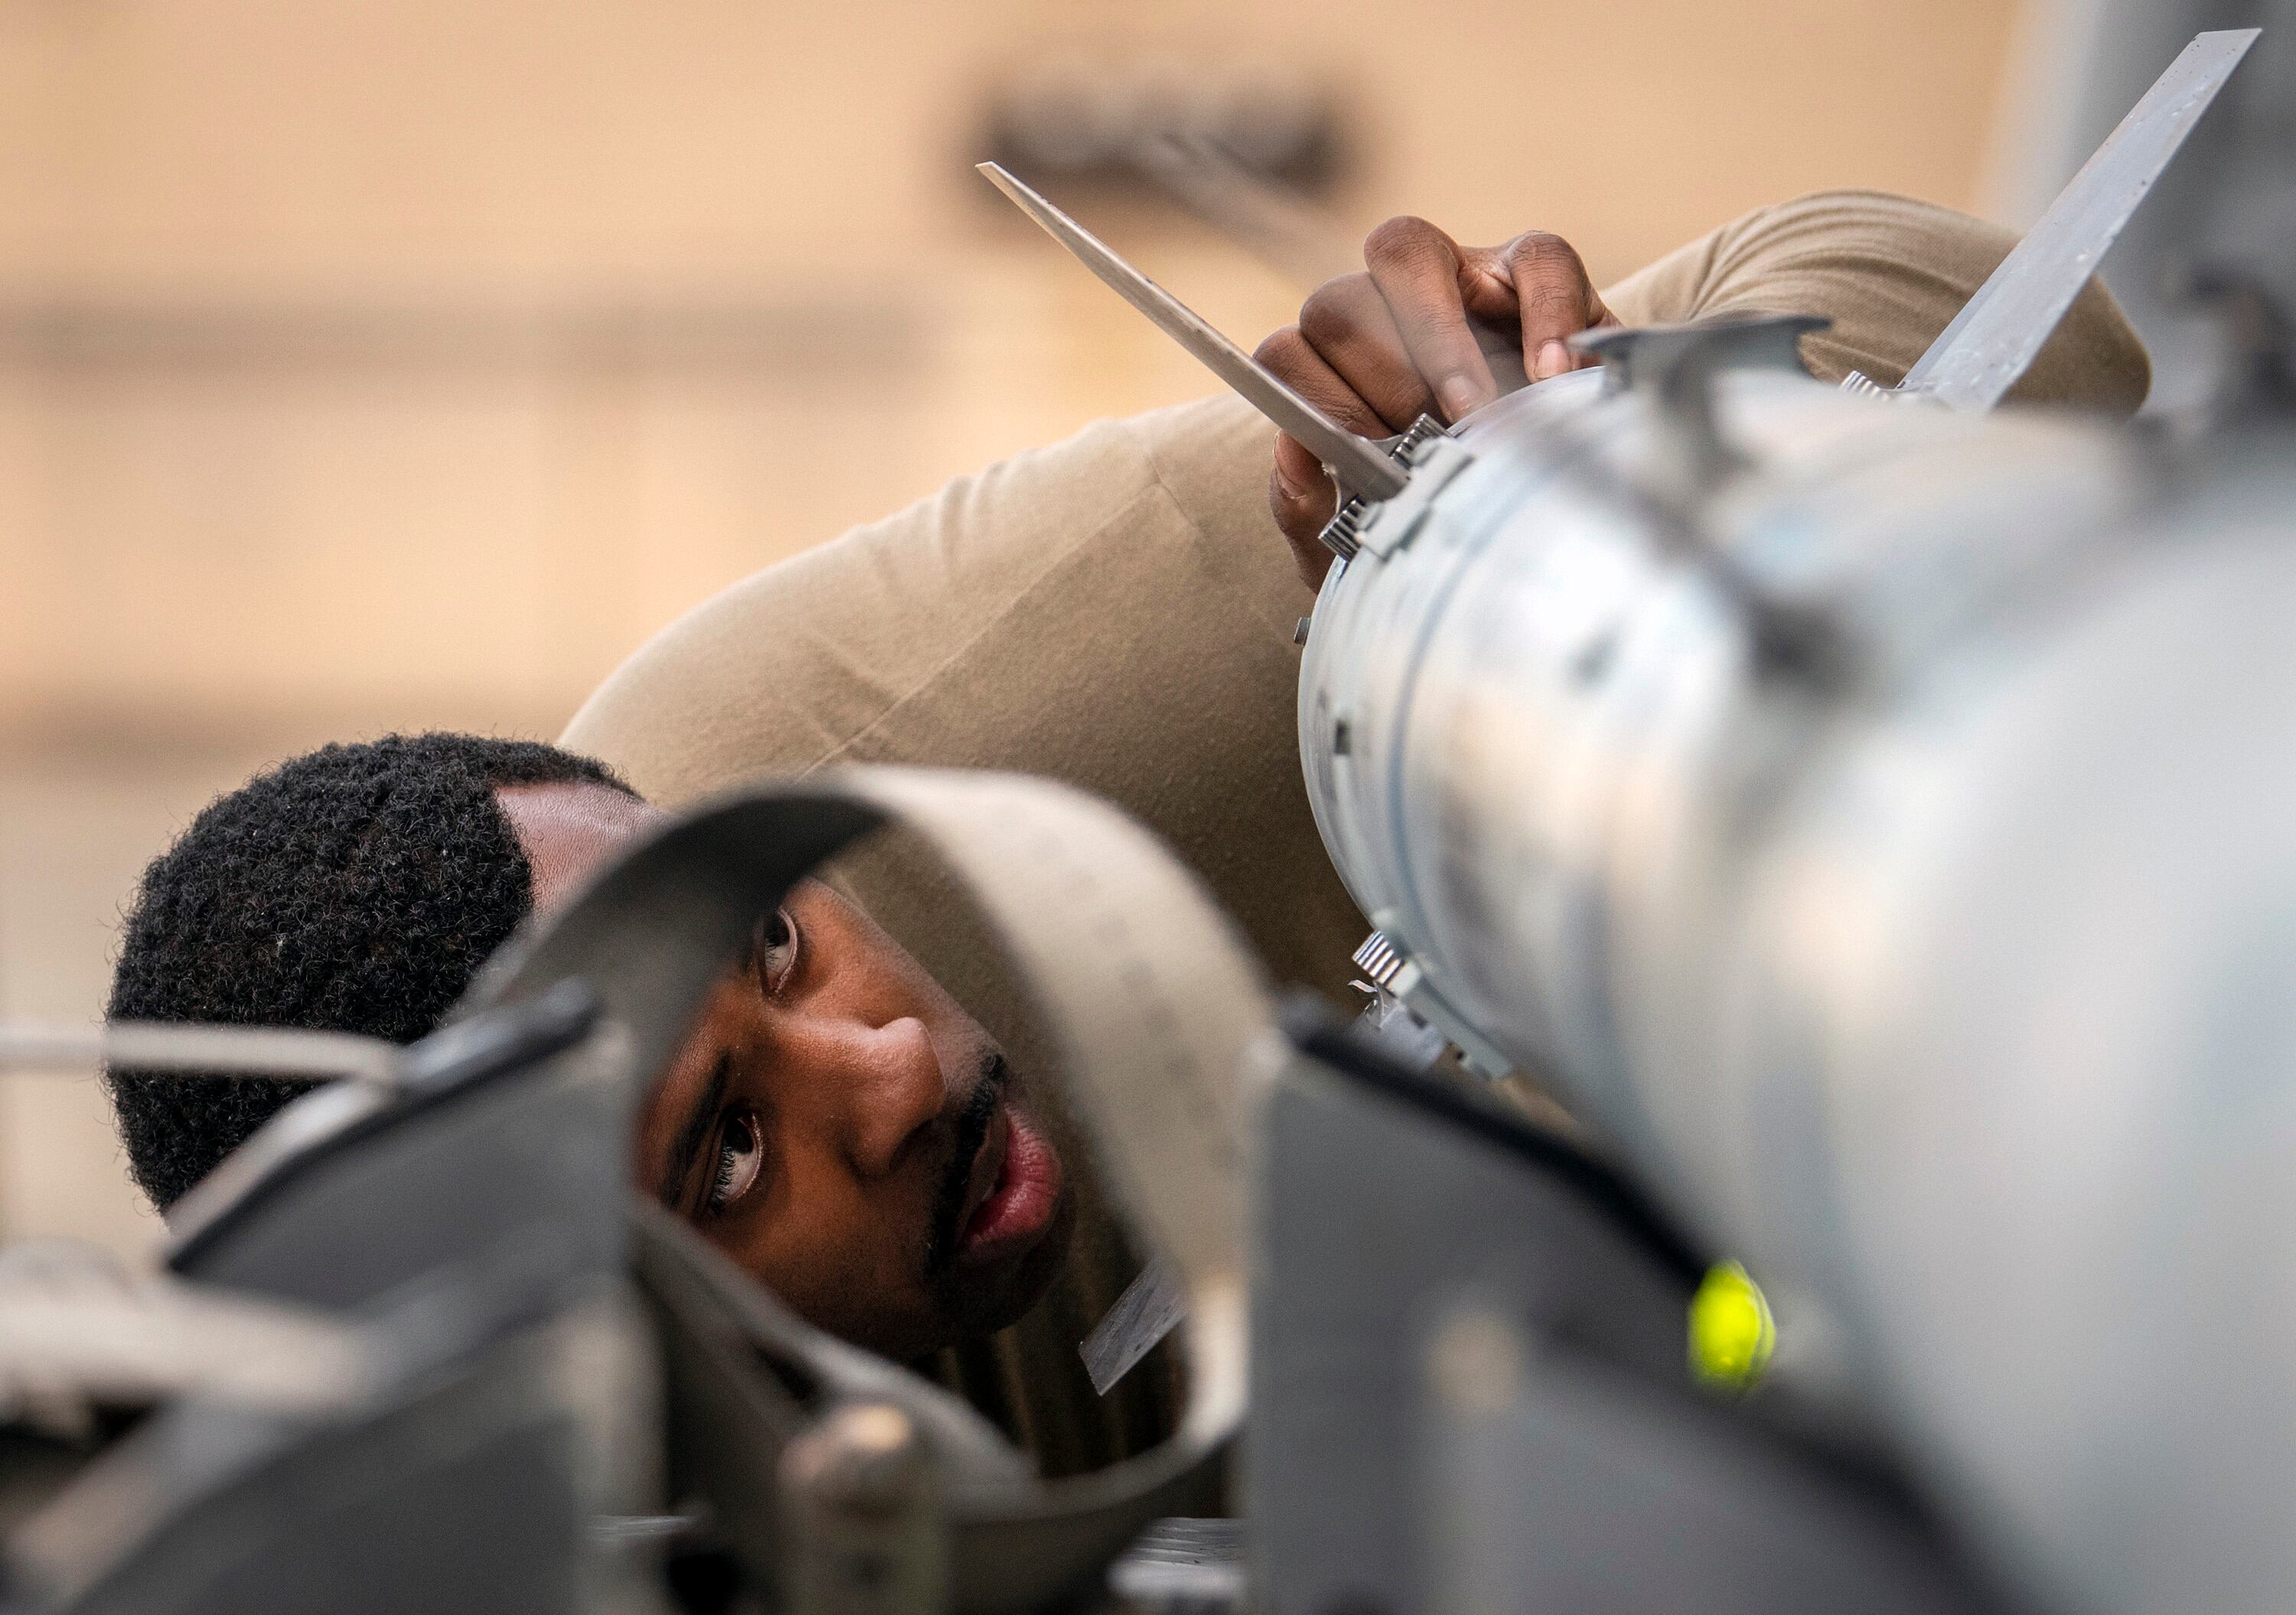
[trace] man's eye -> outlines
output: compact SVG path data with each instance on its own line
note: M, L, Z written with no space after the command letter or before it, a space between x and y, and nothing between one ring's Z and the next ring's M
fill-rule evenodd
M751 967L761 990L769 996L780 992L793 973L799 955L800 939L794 922L784 907L760 921L752 937Z
M711 1213L722 1212L747 1194L758 1179L762 1160L762 1144L756 1119L749 1111L737 1110L728 1113L719 1137L716 1169L705 1200L705 1209Z

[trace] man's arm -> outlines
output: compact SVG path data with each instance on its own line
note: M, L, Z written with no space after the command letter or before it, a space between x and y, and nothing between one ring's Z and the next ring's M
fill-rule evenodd
M1300 786L1292 726L1297 660L1289 628L1308 603L1268 506L1272 430L1239 400L1223 398L1094 428L954 483L936 496L739 584L658 635L599 689L568 727L563 743L610 761L655 799L676 806L758 772L799 773L846 760L1010 767L1063 779L1117 801L1173 843L1242 925L1276 976L1342 993L1363 923L1329 870ZM1759 211L1691 244L1585 304L1632 323L1677 321L1747 307L1827 315L1836 326L1808 348L1822 375L1856 367L1892 382L1950 320L2013 243L2007 232L1942 209L1869 193L1818 195ZM2043 353L2018 397L2128 413L2143 398L2147 373L2142 347L2106 296L2093 287ZM905 942L931 954L931 938L895 923Z
M1057 777L1116 801L1171 842L1243 927L1277 976L1343 993L1362 924L1321 851L1299 775L1292 701L1299 665L1291 629L1309 603L1267 512L1264 492L1272 430L1237 399L1222 398L1093 426L1071 439L956 480L934 496L736 585L658 635L601 686L570 724L562 743L610 762L652 799L676 807L758 773L800 774L840 763L891 762L1005 768ZM857 894L937 973L961 970L967 940L937 946L938 911L916 912L904 870Z
M1833 320L1832 330L1804 340L1804 357L1820 380L1836 381L1854 368L1885 386L1894 386L2017 243L2014 232L1935 206L1881 192L1821 193L1758 210L1659 260L1605 292L1610 306L1627 324L1653 324L1744 310L1824 315ZM2127 418L2142 405L2150 389L2150 366L2144 347L2103 283L2093 280L2010 397L2013 403L2079 407Z

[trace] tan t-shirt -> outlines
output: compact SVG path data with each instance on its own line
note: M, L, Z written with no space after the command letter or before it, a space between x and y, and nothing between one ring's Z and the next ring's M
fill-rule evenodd
M583 705L561 743L607 761L653 801L676 808L750 776L866 762L995 767L1054 776L1114 800L1165 838L1235 918L1275 978L1345 1000L1351 951L1367 930L1329 865L1304 796L1295 741L1296 619L1311 605L1266 503L1272 429L1236 398L1223 397L1091 427L1062 444L1013 456L900 512L753 576L704 603L644 644ZM1669 323L1748 309L1826 315L1833 329L1805 341L1805 356L1822 380L1856 370L1893 385L1990 273L2014 238L1968 217L1877 193L1832 193L1760 209L1670 255L1603 293L1626 324ZM1074 1347L1133 1271L1121 1234L1089 1200L1067 1275L1037 1313L959 1365L964 1388L1057 1474L1104 1463L1161 1435L1168 1411L1169 1378L1152 1363L1102 1404L1083 1378ZM856 865L848 884L1030 1067L1027 1020L964 905L913 850L894 845ZM2015 393L2019 401L2133 414L2150 385L2143 347L2101 286L2092 284Z

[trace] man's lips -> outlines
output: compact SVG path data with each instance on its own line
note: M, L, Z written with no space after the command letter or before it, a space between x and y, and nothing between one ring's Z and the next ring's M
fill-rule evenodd
M1001 1097L997 1101L969 1170L965 1193L954 1228L960 1242L976 1215L996 1190L1001 1179L1011 1141L1012 1113L1008 1103Z
M1009 1103L1001 1103L974 1166L974 1192L967 1197L968 1213L955 1250L959 1265L978 1266L1007 1258L1027 1249L1047 1229L1057 1209L1064 1177L1057 1152Z

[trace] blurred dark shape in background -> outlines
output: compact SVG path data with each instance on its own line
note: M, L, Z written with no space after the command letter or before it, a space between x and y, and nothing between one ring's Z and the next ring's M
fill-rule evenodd
M981 152L1032 181L1122 191L1154 184L1155 166L1172 147L1218 152L1247 175L1309 195L1330 196L1349 179L1349 135L1339 102L1298 75L1270 67L1242 65L1210 70L1166 55L1070 55L1050 59L1015 74L988 97Z

